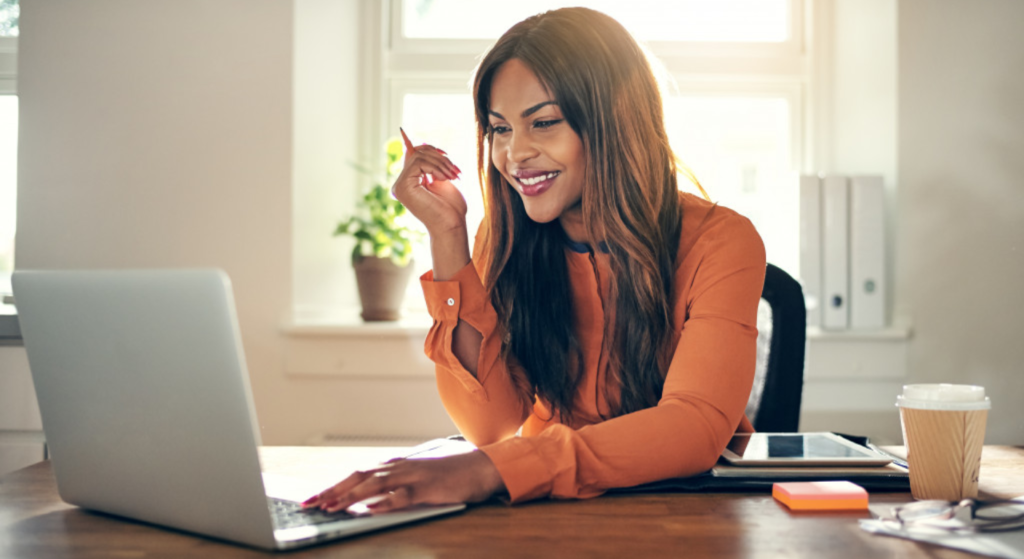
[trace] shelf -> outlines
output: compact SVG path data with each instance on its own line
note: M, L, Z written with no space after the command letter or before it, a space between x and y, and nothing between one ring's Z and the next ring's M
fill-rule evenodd
M807 327L807 340L812 341L904 341L911 339L913 332L909 323L896 321L898 322L885 328L877 330L826 330L819 327Z

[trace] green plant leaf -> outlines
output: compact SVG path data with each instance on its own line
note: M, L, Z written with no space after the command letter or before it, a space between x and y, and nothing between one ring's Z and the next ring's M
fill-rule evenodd
M387 159L387 165L386 170L388 178L396 175L400 173L402 167L401 163L403 156L403 144L402 140L396 137L392 137L387 142L385 148Z

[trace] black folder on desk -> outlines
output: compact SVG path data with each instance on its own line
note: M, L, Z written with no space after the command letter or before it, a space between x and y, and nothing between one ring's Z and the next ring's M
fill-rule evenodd
M774 483L781 482L837 481L844 480L853 482L870 491L910 491L908 470L904 461L894 456L894 463L880 467L743 467L731 465L721 459L711 470L691 477L668 479L628 488L614 489L609 492L706 492L727 491L750 492L771 492ZM836 433L847 440L887 455L884 451L870 444L867 438Z
M628 488L614 489L609 492L713 492L720 491L771 492L773 484L779 482L795 482L848 480L861 486L870 491L909 491L909 477L906 470L894 465L884 467L846 468L744 468L720 464L708 471L691 477L669 479Z

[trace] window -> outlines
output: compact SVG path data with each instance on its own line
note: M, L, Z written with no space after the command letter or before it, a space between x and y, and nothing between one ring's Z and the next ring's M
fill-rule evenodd
M16 63L19 10L18 0L0 0L0 296L11 293L10 278L14 265L14 240L16 221L18 109L18 100L16 94Z
M371 40L379 40L379 70L364 75L367 85L362 95L382 100L382 107L365 122L367 138L378 146L402 126L415 141L442 146L465 172L461 188L468 201L471 235L482 218L482 200L475 174L475 123L470 90L473 71L480 57L507 28L532 14L564 6L583 5L602 11L619 20L662 64L667 84L665 103L666 126L677 155L691 168L714 201L743 213L755 223L765 242L769 261L798 276L798 172L810 167L804 132L807 128L808 59L804 39L804 3L800 0L680 0L675 2L599 0L580 1L522 0L513 3L489 4L487 11L471 0L391 0L372 4L376 19ZM426 311L417 281L412 284L405 300L408 309ZM416 250L417 274L430 267L429 247L425 244ZM682 188L698 192L686 182Z

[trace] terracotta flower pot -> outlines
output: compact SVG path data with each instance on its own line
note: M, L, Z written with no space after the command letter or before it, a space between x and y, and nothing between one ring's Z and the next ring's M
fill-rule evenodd
M363 256L353 260L353 266L355 270L362 308L361 315L364 321L394 321L400 318L403 299L413 268L412 260L404 267L396 265L388 258L381 258L369 256Z

